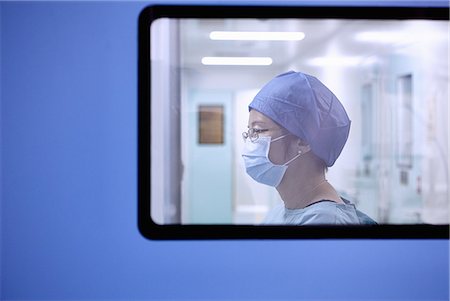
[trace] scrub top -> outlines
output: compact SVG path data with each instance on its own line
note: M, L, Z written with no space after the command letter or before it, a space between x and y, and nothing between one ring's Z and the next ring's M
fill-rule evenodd
M294 225L347 225L378 224L368 216L360 211L356 209L355 205L350 203L348 200L342 198L345 204L339 204L335 202L327 200L320 201L301 209L291 209L285 208L283 203L278 205L271 210L263 222L263 224Z

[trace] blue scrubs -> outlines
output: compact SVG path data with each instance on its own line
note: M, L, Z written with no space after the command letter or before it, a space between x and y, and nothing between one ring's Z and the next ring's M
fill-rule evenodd
M349 225L376 224L376 222L369 217L367 215L356 209L355 205L350 203L347 199L343 199L344 204L339 204L335 202L326 200L318 202L301 209L289 209L284 207L284 204L280 204L271 210L263 222L263 224L294 225Z

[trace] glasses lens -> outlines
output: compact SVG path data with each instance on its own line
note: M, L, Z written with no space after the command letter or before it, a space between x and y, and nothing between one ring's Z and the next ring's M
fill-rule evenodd
M259 136L257 132L253 129L249 129L249 136L251 141L254 142L259 138Z
M245 142L247 138L249 138L251 142L256 142L258 140L259 136L258 131L252 128L250 128L247 132L243 132L242 135L242 136Z
M244 140L244 143L245 141L249 136L247 132L243 132L242 135L242 136Z

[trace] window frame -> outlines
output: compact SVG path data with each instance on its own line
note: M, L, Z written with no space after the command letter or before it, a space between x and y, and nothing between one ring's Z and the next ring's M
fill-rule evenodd
M211 225L187 225L175 224L161 225L154 222L151 217L151 160L149 155L151 151L151 96L150 31L151 23L158 18L198 18L202 19L215 18L293 18L316 19L332 18L337 19L354 19L377 20L385 19L405 20L410 19L449 20L449 14L448 7L400 7L362 6L358 7L338 6L247 6L165 5L147 6L139 15L138 34L138 174L137 190L138 194L138 208L137 221L140 234L149 239L266 239L421 239L449 239L449 225L388 225L384 224L373 226L301 226L297 226Z

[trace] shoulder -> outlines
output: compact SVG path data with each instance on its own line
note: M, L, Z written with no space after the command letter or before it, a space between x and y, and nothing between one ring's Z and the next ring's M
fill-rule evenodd
M271 209L264 220L262 224L277 224L300 225L325 224L336 224L336 209L334 206L330 206L330 204L335 204L331 202L327 202L328 204L324 206L322 205L314 205L307 208L299 209L289 209L285 208L284 204L280 204Z
M348 203L342 204L338 204L334 202L330 201L324 201L313 205L308 208L305 208L304 217L303 225L325 224L332 225L357 225L362 223L359 217L356 209L354 205Z
M332 201L324 200L302 209L286 209L283 204L276 205L269 213L263 222L263 224L277 224L300 225L347 225L370 224L375 222L361 212L357 210L353 204L345 200L345 204L338 204Z
M284 224L284 205L282 204L278 204L269 211L267 215L264 219L262 223L263 224Z
M322 202L310 206L304 209L301 215L301 220L298 221L303 225L324 224L336 224L338 212L337 209L336 204L332 202Z

